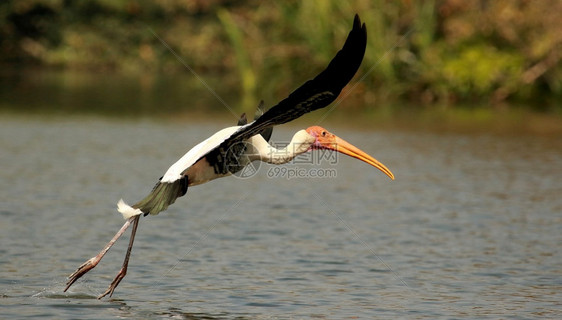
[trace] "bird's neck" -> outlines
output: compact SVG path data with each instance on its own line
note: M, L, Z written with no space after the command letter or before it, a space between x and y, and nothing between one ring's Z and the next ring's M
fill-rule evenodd
M299 130L293 137L290 143L285 148L279 149L272 146L264 140L262 139L264 143L260 146L257 146L260 158L259 160L272 164L283 164L290 161L300 154L307 152L316 139L310 135L304 130Z

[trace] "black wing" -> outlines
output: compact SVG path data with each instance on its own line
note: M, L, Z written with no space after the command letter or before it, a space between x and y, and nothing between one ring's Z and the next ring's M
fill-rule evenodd
M359 16L355 15L353 27L348 36L344 45L325 69L313 79L308 81L291 93L288 97L281 101L251 123L243 126L215 148L204 156L215 169L219 168L221 163L229 162L228 159L223 159L230 147L239 143L263 131L264 129L291 121L307 113L327 106L337 98L341 91L353 77L359 68L365 53L367 37L365 24L361 24Z

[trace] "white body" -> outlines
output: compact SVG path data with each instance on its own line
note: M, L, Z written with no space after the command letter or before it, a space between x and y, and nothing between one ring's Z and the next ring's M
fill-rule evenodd
M181 158L169 168L162 178L161 182L173 182L181 178L184 171L188 169L186 174L189 178L189 186L201 184L214 179L230 175L231 174L217 175L207 161L203 157L209 152L226 140L241 127L239 126L233 126L221 130L197 145L190 150ZM245 154L239 159L247 163L258 160L274 164L281 164L289 162L296 156L309 150L310 146L315 139L304 130L300 130L294 136L290 144L285 148L279 150L273 147L260 135L254 136L247 140L248 146Z
M241 127L239 126L234 126L232 127L228 127L219 131L194 147L190 150L167 170L162 179L161 182L174 182L182 177L182 172L186 169L194 165L198 160L223 142ZM202 180L198 184L199 184L212 179L204 179L207 178L211 178L211 175L206 168L202 168L198 165L193 175L189 174L190 179ZM207 167L212 170L213 169L207 163ZM203 175L199 178L196 178L200 175ZM189 185L192 185L191 180Z
M198 144L190 150L168 169L162 178L160 183L173 183L186 174L189 178L188 186L192 186L204 183L214 179L231 175L231 173L221 174L217 174L214 169L204 157L208 153L232 136L242 126L233 126L221 130L202 142ZM246 165L253 161L259 160L273 164L281 164L289 162L296 156L309 150L315 139L304 130L300 130L293 137L291 141L286 148L281 149L277 149L273 147L259 134L252 137L246 141L247 147L245 154L241 156L239 160L240 164ZM140 209L133 208L127 204L121 199L118 203L118 210L123 216L125 220L143 213Z

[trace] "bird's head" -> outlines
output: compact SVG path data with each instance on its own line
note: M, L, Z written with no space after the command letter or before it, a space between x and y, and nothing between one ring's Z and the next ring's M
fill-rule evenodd
M315 139L311 146L311 150L318 149L324 149L333 150L347 155L360 160L369 164L380 170L393 180L394 180L394 174L383 164L366 153L356 147L319 126L312 126L306 129L306 132Z

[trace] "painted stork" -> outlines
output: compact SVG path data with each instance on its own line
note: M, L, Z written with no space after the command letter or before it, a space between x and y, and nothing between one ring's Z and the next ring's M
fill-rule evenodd
M81 277L96 266L107 252L132 223L132 229L128 247L122 267L106 291L98 297L111 296L121 280L125 277L137 227L141 215L156 215L165 210L178 198L186 194L188 188L214 179L231 175L241 170L250 163L257 160L273 164L285 164L300 154L319 149L333 150L350 156L365 162L380 170L393 180L395 176L386 166L364 152L319 126L314 126L298 131L284 149L276 149L268 143L272 127L288 122L314 110L325 107L335 100L342 90L356 73L364 56L366 45L366 27L356 15L350 32L343 47L324 70L313 79L306 82L287 97L260 116L261 103L255 120L248 124L244 114L240 119L238 126L226 127L194 147L169 168L146 197L131 206L120 200L116 206L126 221L122 227L102 250L95 256L88 260L69 276L64 292Z

